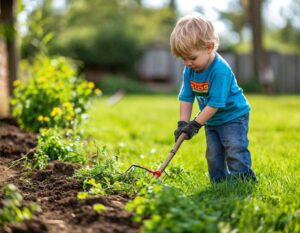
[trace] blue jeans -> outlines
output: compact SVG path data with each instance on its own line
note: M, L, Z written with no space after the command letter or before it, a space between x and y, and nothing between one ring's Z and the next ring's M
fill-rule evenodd
M248 149L249 140L247 135L248 133L249 113L238 118L228 122L222 125L216 126L205 126L206 136L207 145L206 156L208 167L209 175L212 182L219 182L229 177L239 177L247 179L256 180L255 174L251 168L251 157L250 152Z

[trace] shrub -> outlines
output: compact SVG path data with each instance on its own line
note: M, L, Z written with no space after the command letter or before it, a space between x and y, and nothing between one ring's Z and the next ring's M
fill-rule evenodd
M74 62L63 57L55 58L49 58L44 56L36 59L33 65L28 68L29 79L25 80L21 82L18 80L13 83L15 87L11 103L13 107L13 116L17 117L18 121L22 128L31 131L38 132L40 128L48 128L53 127L70 128L78 124L83 118L88 106L90 98L94 92L100 93L100 90L94 88L94 83L85 81L82 77L78 77L77 72L77 68Z
M98 85L105 94L112 94L118 91L119 90L123 90L127 93L132 93L136 94L141 93L150 93L150 92L146 87L134 80L125 77L120 75L105 75L97 85Z
M82 61L87 68L97 68L105 70L126 72L130 72L134 71L134 66L141 54L143 48L137 35L129 32L124 21L120 24L120 22L110 22L103 20L98 28L92 28L85 25L82 27L70 27L62 34L56 40L51 49L51 54L61 54Z

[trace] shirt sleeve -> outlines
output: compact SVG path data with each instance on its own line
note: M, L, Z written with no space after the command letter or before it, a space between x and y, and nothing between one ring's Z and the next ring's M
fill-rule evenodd
M178 98L180 101L191 102L193 103L195 98L195 96L191 88L190 83L189 77L190 73L189 69L186 67L185 66L182 77L182 82L181 87Z
M233 79L232 74L228 72L223 72L225 73L218 73L214 75L210 84L209 94L209 98L207 103L207 107L208 106L219 108L224 108L226 104L226 102L232 83Z

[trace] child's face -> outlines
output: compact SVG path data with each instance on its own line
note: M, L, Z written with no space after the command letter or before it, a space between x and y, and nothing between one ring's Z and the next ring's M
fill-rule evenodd
M212 61L213 57L213 55L212 50L208 49L204 49L204 50L192 52L190 56L185 58L182 58L184 62L184 65L195 70L195 71L200 72L204 71Z

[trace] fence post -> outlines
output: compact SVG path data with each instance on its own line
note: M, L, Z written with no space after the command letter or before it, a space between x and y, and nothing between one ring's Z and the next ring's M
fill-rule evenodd
M0 38L0 117L7 117L9 114L9 90L8 81L7 55L6 48L4 40Z

